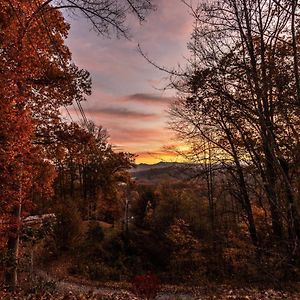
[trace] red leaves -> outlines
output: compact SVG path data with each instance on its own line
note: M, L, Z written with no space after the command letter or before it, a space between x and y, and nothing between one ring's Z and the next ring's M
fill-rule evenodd
M152 274L149 274L145 275L139 275L134 278L132 283L133 287L133 290L134 294L135 294L143 299L154 299L157 295L160 289L160 281L158 277L156 275Z
M74 98L81 100L90 90L89 76L81 71L71 63L71 53L64 43L69 27L65 22L60 11L48 8L41 14L35 17L32 16L45 1L40 0L35 1L13 0L9 1L0 1L0 222L0 227L15 223L13 216L17 206L22 206L22 212L30 211L33 190L46 199L52 192L52 186L56 171L46 158L46 152L40 145L44 140L40 141L37 132L52 136L55 129L60 120L59 108L64 105L72 103Z
M21 204L25 207L29 200L29 192L32 182L31 152L32 122L27 110L20 110L14 107L13 103L5 103L3 100L0 104L0 114L1 118L0 127L1 144L0 153L0 209L0 218L3 222L2 226L9 224L13 225L15 223L13 211Z

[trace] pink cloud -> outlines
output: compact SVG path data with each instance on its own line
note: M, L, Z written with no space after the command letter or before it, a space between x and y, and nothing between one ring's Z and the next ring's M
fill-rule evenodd
M156 12L152 13L142 27L136 22L132 23L132 40L102 39L94 33L89 31L89 26L82 20L75 21L71 19L71 32L68 44L73 54L73 58L77 65L90 71L93 79L93 93L86 102L82 104L88 118L108 129L113 144L120 146L123 150L142 153L152 151L159 154L162 147L169 142L173 134L165 128L167 116L166 110L173 99L174 91L161 94L154 88L164 87L167 83L165 74L156 69L145 60L137 51L137 44L140 43L144 51L156 62L169 68L176 67L178 62L184 65L186 60L182 57L187 55L188 51L186 45L192 31L193 21L187 11L187 7L179 0L156 0L158 8ZM75 108L70 107L70 113L74 119L78 119Z
M140 104L144 104L154 106L168 106L174 99L174 97L165 97L154 94L141 93L137 93L125 97L124 100L124 102L131 102Z

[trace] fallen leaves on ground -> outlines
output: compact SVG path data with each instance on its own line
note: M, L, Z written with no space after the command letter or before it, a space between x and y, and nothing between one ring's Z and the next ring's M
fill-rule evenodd
M181 291L178 293L166 292L162 292L154 299L161 300L189 300L187 299L196 300L281 300L285 299L290 300L300 300L300 294L295 292L283 291L279 291L272 289L260 290L253 288L244 288L236 289L223 286L215 287L214 291L206 291L199 289L193 291L189 290L185 292ZM34 294L26 293L22 291L11 293L4 291L0 291L0 299L3 300L142 300L129 292L121 292L116 290L116 292L106 293L99 293L95 294L92 290L88 293L64 292L59 291Z

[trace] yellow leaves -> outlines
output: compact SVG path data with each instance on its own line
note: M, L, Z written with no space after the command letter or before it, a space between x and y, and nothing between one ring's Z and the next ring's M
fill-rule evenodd
M266 214L266 210L261 207L257 206L258 205L253 205L252 207L253 215L256 217L264 218Z
M188 229L189 225L182 219L176 219L174 223L170 227L167 233L166 234L167 238L174 244L174 246L180 249L188 249L192 250L192 249L196 250L197 249L199 250L201 245L199 241L195 238L193 236L189 228Z
M240 266L244 266L245 262L250 260L254 255L256 249L255 248L249 241L247 238L245 239L242 238L232 231L229 231L227 238L227 247L223 249L223 254L226 261L231 264L231 266L238 269Z

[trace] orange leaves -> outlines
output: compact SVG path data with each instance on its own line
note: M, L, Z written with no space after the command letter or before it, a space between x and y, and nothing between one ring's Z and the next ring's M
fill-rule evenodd
M200 250L200 245L201 247L199 240L193 237L192 233L189 228L189 225L182 219L176 219L174 223L174 224L171 225L167 234L167 238L180 250Z
M82 162L86 161L87 157L87 149L92 150L95 146L95 141L93 140L93 136L86 131L77 124L75 122L70 124L63 124L60 130L57 131L58 144L56 150L58 157L56 158L67 159L70 157L75 161Z
M71 53L64 43L69 27L65 22L61 12L48 6L41 13L37 14L44 1L40 0L31 1L19 0L0 1L0 140L0 219L8 219L14 224L13 216L17 206L22 205L22 212L31 209L32 192L35 191L47 197L52 194L52 185L56 175L53 165L46 160L45 153L41 146L33 145L33 142L45 142L45 139L39 141L39 136L53 136L55 128L60 120L59 108L63 105L72 103L73 99L83 100L85 93L89 93L90 89L89 75L85 76L76 67L71 64Z
M14 225L13 212L21 202L25 208L29 198L28 192L31 186L32 174L32 169L30 164L31 156L32 123L29 114L27 110L19 110L12 105L1 102L0 105L0 114L1 118L0 127L1 146L0 151L0 180L1 184L0 193L0 218Z

